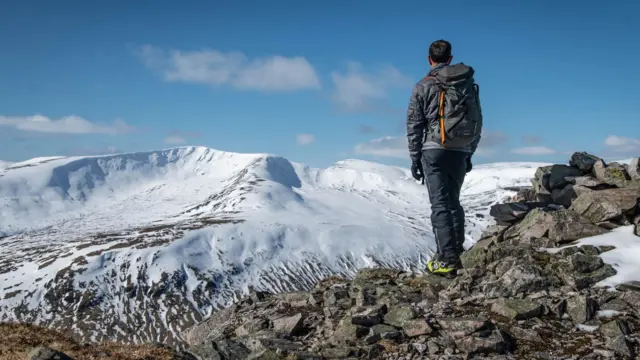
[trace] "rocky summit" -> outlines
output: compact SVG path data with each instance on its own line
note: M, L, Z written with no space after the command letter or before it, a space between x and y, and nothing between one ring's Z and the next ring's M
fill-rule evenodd
M201 360L226 359L586 359L635 359L640 350L640 283L631 282L609 289L596 285L600 281L616 274L616 270L601 259L600 254L612 250L613 246L576 245L576 240L606 233L617 227L639 223L640 180L628 165L608 164L592 154L575 153L567 164L539 168L531 187L521 189L513 198L514 202L496 205L490 210L495 222L462 257L463 268L452 278L406 272L387 268L361 269L354 278L330 277L319 282L312 291L274 294L254 291L247 297L232 306L217 312L183 334L189 353Z

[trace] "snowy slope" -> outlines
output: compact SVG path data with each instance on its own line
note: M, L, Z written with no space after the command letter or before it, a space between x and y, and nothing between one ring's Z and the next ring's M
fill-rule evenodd
M315 169L267 154L234 154L201 147L185 147L152 152L89 157L42 158L16 164L0 173L0 320L22 320L71 329L87 340L116 339L126 341L177 341L178 332L209 314L213 308L230 304L251 287L272 291L308 289L318 280L331 274L352 275L358 268L379 265L421 270L435 248L429 222L430 210L426 188L413 181L408 170L354 159L342 161L327 169ZM468 176L463 189L463 204L467 213L467 246L471 245L488 224L488 207L514 193L510 187L527 186L540 163L500 163L476 166Z
M14 163L12 162L0 160L0 170L4 169L12 165Z

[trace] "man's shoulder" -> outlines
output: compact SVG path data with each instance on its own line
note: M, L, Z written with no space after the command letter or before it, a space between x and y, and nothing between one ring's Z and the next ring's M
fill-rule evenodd
M430 75L425 76L415 83L414 87L414 91L415 91L422 94L426 93L429 89L435 86L436 86L436 80L434 76Z

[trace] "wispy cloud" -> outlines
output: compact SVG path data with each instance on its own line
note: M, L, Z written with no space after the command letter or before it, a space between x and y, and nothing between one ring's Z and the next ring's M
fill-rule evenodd
M173 136L169 136L164 139L165 144L176 145L178 145L186 143L186 139L183 137L175 135L171 135Z
M331 77L334 87L334 92L332 98L342 109L350 111L359 111L368 110L379 101L386 99L390 90L396 88L406 88L412 86L412 80L408 77L404 75L397 69L390 65L385 65L369 70L365 70L359 62L348 62L346 72L342 72L335 71L331 73Z
M24 131L48 133L71 134L103 134L114 135L121 134L133 131L135 129L122 120L118 119L109 124L102 124L90 121L75 115L68 116L55 120L39 114L29 116L0 116L0 126L9 126Z
M83 147L69 148L60 150L60 153L65 155L80 156L85 156L106 155L115 154L121 152L118 148L114 146L104 146L102 147Z
M640 139L620 136L614 135L610 135L605 139L604 143L611 152L622 155L636 156L640 156Z
M375 127L367 125L361 125L358 127L358 131L363 134L373 134L378 132L378 131Z
M528 147L523 147L511 149L510 152L515 154L524 155L533 155L531 156L540 155L549 155L556 154L557 150L548 147L542 146L532 146Z
M495 155L498 152L496 148L510 140L506 133L499 131L490 131L486 130L482 132L482 136L475 155L480 156L487 157Z
M310 134L297 134L296 136L296 140L299 145L307 145L313 143L315 140L315 136Z
M355 154L380 156L385 157L408 158L409 154L407 139L406 137L394 136L384 136L386 137L377 138L365 143L357 144L354 148Z
M211 49L205 49L193 51L171 50L166 51L146 44L136 52L148 68L159 71L166 82L177 82L192 83L215 86L227 85L239 89L265 91L289 91L320 88L321 84L314 68L306 58L300 56L288 57L277 55L251 59L240 51L224 52Z
M357 144L354 148L355 154L370 155L386 157L407 158L409 155L408 145L406 136L385 136L379 138L373 139L365 143ZM497 153L496 147L507 142L509 138L505 133L496 131L484 131L481 141L475 155L482 156L490 156Z
M524 135L522 138L523 143L530 145L534 145L539 144L541 143L543 139L541 137L534 135Z

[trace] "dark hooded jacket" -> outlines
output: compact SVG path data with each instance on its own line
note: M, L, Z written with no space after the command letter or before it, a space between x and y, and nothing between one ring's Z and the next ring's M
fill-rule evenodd
M444 83L453 83L473 76L474 72L473 68L460 64L451 66L444 64L440 64L433 68L428 75L423 78L414 86L408 107L406 121L408 144L410 155L412 161L419 161L423 150L438 148L439 150L443 148L439 140L439 123L438 119L439 99L440 89L433 77ZM447 150L468 152L472 155L476 150L481 137L479 137L468 146L456 148L447 146Z

